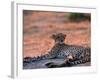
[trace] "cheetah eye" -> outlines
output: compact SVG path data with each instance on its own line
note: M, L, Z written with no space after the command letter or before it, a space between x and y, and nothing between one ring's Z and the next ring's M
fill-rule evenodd
M59 35L57 38L60 39Z

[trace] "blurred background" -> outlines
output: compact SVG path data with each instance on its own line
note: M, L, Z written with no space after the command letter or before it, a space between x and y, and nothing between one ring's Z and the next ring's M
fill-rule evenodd
M68 44L74 45L78 45L86 47L90 47L91 45L91 14L89 13L77 13L57 12L39 11L23 10L23 29L24 41L23 46L24 54L23 52L25 58L26 57L31 57L43 55L48 53L53 46L54 44L54 40L50 38L51 35L57 33L62 33L66 34L66 36L65 43Z

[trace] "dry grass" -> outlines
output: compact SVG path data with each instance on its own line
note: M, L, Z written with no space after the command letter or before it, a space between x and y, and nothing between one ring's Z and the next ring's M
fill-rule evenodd
M24 13L24 57L28 56L32 56L31 57L45 54L51 49L54 44L54 42L50 37L52 34L61 32L62 33L66 34L67 35L66 38L65 43L68 44L79 45L87 47L90 47L90 42L91 44L90 39L91 37L90 32L90 28L91 26L89 21L83 21L76 23L78 22L69 22L65 16L69 14L67 13L63 13L47 12L31 12L31 14L30 14L25 15Z

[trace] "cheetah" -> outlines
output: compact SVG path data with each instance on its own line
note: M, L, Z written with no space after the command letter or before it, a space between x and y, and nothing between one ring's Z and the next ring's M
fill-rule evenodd
M50 67L50 65L54 67L54 66L57 67L66 66L64 65L68 66L67 65L69 66L70 64L70 66L79 64L83 63L90 62L91 58L91 52L90 48L86 48L81 46L71 45L65 44L64 42L66 35L62 33L57 33L59 34L53 34L52 37L55 41L55 44L53 48L51 49L50 54L54 55L52 57L60 58L64 58L65 60L63 64L59 65L55 65L55 64L51 62L52 63L48 63L45 65Z

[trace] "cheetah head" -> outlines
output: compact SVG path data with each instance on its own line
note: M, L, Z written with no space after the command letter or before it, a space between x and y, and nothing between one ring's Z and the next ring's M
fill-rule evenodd
M56 33L58 34L54 34L50 37L55 40L55 43L60 44L64 43L64 42L66 35L62 33Z

